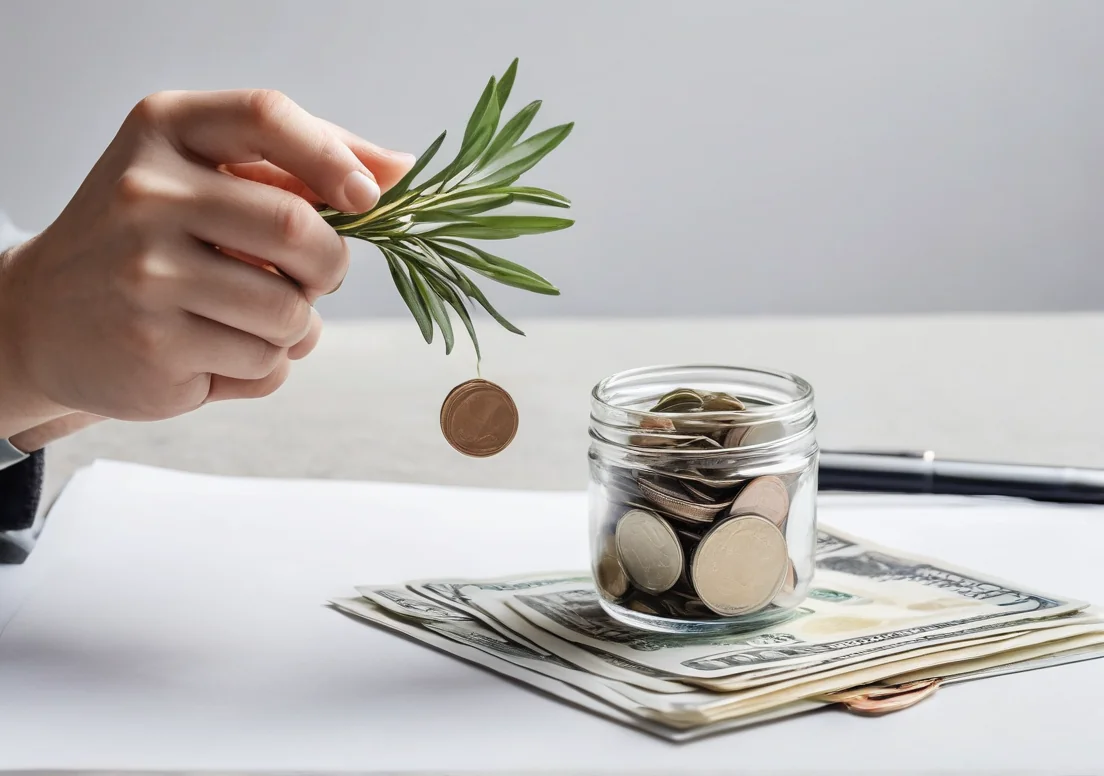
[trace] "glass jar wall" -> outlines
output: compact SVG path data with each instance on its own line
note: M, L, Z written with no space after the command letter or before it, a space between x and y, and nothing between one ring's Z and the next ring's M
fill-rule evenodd
M653 631L695 633L755 628L787 618L803 600L813 576L815 559L817 468L816 419L811 385L788 373L727 366L661 366L622 372L600 382L591 393L589 501L592 569L603 609L622 623Z

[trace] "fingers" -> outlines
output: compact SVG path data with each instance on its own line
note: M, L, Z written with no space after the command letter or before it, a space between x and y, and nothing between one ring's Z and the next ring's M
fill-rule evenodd
M283 385L290 373L290 362L284 358L272 372L260 379L248 380L233 378L217 375L212 377L206 402L211 402L238 399L251 399L260 398L270 395Z
M319 119L335 133L372 172L381 190L385 192L394 186L413 166L418 159L412 154L385 149L353 134L344 128L323 119Z
M180 146L216 165L266 160L300 180L333 207L350 212L370 210L380 198L381 190L371 171L340 137L331 124L317 119L280 92L265 90L232 90L228 91L164 93L147 112L160 117L159 123Z
M268 376L283 363L287 361L285 348L279 347L261 338L212 320L186 312L177 339L174 361L179 369L191 374L207 374L244 380L257 380Z
M314 204L324 204L324 199L296 177L266 161L221 165L220 169L231 175L278 188L301 197Z
M385 149L353 134L347 130L322 119L318 120L333 131L371 171L382 192L387 192L415 165L416 157L411 154ZM325 199L295 176L267 161L221 164L227 172L239 177L277 187L298 195L313 203L324 203Z
M258 337L280 348L287 348L301 342L309 333L313 324L312 308L303 291L291 281L252 264L223 254L211 247L196 241L184 246L181 257L181 268L176 277L176 304L188 312Z
M315 309L311 307L311 323L307 335L301 340L290 348L288 352L288 357L292 360L299 360L304 358L312 352L320 339L322 333L323 325L321 317Z
M384 149L354 135L346 130L323 120L372 172L382 192L388 191L411 169L416 160L413 155ZM326 204L325 199L295 176L266 161L222 165L223 169L236 176L286 190L316 204Z
M194 171L196 195L178 204L181 227L193 237L221 248L258 257L270 262L301 285L309 303L336 289L345 277L349 263L348 245L307 201L293 194L206 168L196 167Z

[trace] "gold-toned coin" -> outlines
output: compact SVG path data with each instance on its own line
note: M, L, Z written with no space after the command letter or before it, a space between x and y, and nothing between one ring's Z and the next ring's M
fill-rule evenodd
M755 514L765 517L780 528L786 520L790 504L789 494L784 483L779 477L771 475L756 478L747 484L736 497L729 510L730 515Z
M742 411L746 409L745 405L738 399L726 393L708 393L703 396L703 400L701 406L701 410L706 412L721 411Z
M511 395L498 385L482 379L474 379L456 386L443 401L440 416L440 423L443 434L450 445L463 454L474 457L487 457L499 453L512 442L518 427L518 412Z
M599 587L611 598L616 600L625 595L629 589L629 580L619 560L613 547L607 547L603 551L596 568L596 581Z
M658 610L639 600L633 600L626 604L627 608L631 609L639 613L656 616L660 614Z
M700 408L702 404L702 396L694 389L680 388L672 391L660 398L652 408L650 412L685 412Z
M796 575L796 570L791 560L790 562L789 560L786 574L779 592L787 595L795 591L797 578Z
M619 520L615 532L616 549L623 569L634 586L646 592L657 594L666 591L678 581L683 569L684 559L683 549L673 528L660 516L652 512L638 509L628 512Z
M782 533L770 520L758 515L743 515L724 520L706 533L693 555L691 563L691 582L701 601L712 611L723 616L734 616L757 611L773 599L783 584L788 566L787 546Z

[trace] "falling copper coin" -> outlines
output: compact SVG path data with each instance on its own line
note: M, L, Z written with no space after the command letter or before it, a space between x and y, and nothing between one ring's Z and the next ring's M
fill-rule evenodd
M499 453L512 442L518 427L518 412L512 397L498 385L482 379L473 379L456 386L445 399L442 405L440 419L442 433L451 446L463 454L474 457L488 457Z

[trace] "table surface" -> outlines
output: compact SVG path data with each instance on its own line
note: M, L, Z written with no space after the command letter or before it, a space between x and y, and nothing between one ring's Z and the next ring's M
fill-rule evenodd
M618 747L631 747L636 769L675 767L685 759L677 750L559 705L423 650L393 676L373 674L372 655L388 656L391 642L313 605L336 586L393 580L413 570L388 559L410 554L408 532L379 543L377 526L340 548L355 511L297 529L290 523L258 540L267 516L255 513L229 531L235 542L214 553L207 582L193 589L183 575L207 574L194 553L215 516L194 513L196 534L180 516L174 528L146 513L155 500L133 507L135 495L121 492L118 517L134 541L97 560L87 550L106 535L83 530L70 534L70 563L38 629L14 619L1 639L0 686L21 688L17 695L0 693L0 728L23 741L15 767L389 768L393 771L476 766L466 757L448 760L450 748L475 747L482 767L511 770L616 769L628 763ZM439 343L426 347L409 320L329 325L317 352L298 365L284 389L264 400L213 405L183 418L152 424L107 423L52 446L48 456L48 498L78 468L100 457L220 474L476 486L526 490L577 491L585 487L588 399L592 384L614 371L657 363L728 363L790 370L808 379L816 389L822 447L930 448L947 457L1104 466L1098 397L1104 394L1104 372L1097 363L1104 339L1104 314L1015 316L523 322L528 338L514 337L482 320L483 375L512 391L522 416L517 439L506 452L487 461L459 457L439 436L438 409L450 387L475 375L475 357L462 345L448 358ZM754 737L700 742L696 768L728 767L734 746L750 771L816 770L826 764L849 769L982 771L991 767L1043 772L1056 763L1086 772L1104 760L1089 744L1103 669L1094 663L958 686L953 695L884 721L825 715L769 728ZM969 526L948 515L941 521L885 526L876 521L843 521L839 526L904 546L1094 600L1104 600L1095 561L1104 521L1082 520L1043 529L1034 522ZM566 537L543 547L519 534L534 563L573 559ZM324 635L282 634L280 595L302 609L299 624ZM212 605L225 630L203 638L187 635ZM1053 679L1078 696L1065 705L1064 728L1055 727ZM773 761L769 755L813 736L818 746L799 757ZM86 615L66 617L66 594L78 582ZM134 649L117 657L104 650L118 642L99 628L133 637ZM204 705L201 691L225 686L234 691L224 704ZM293 672L286 688L264 688L265 671ZM495 716L488 722L464 707L473 692ZM444 686L397 691L427 672ZM523 731L533 758L499 737ZM76 744L60 750L48 729L56 724ZM218 602L213 585L234 580L236 593ZM252 661L258 637L275 645L265 659ZM449 727L438 748L436 729L408 729L426 722ZM527 725L550 725L557 737L541 740ZM416 753L394 751L395 741L420 741ZM181 700L175 720L155 700ZM334 658L332 665L305 662L319 650ZM251 616L247 594L269 598ZM180 673L161 679L153 701L147 689L166 670ZM494 572L473 552L472 572ZM995 705L998 685L1017 700ZM392 706L371 699L391 687ZM428 712L421 691L441 695ZM178 650L164 644L165 634L179 636ZM133 620L134 606L151 620Z
M453 386L477 375L474 355L463 337L447 358L439 341L426 346L411 319L329 324L315 353L297 365L283 389L265 399L211 405L184 417L157 423L106 423L50 447L47 492L51 497L75 469L101 457L193 471L240 475L328 478L561 490L585 487L589 390L602 378L620 370L661 363L723 363L786 370L802 376L814 385L819 421L818 437L825 448L932 449L942 456L1104 467L1104 413L1100 409L1104 378L1098 356L1104 349L1104 313L1056 315L938 315L915 317L794 318L519 321L527 336L511 335L487 319L476 321L484 352L482 375L511 391L522 415L517 437L507 452L488 460L460 459L441 439L438 420L441 401Z
M22 571L32 573L28 596L0 637L0 768L359 771L378 773L773 773L1094 773L1104 765L1097 739L1104 659L948 686L912 709L878 719L830 709L683 744L672 744L569 706L472 665L343 616L323 605L334 596L353 595L353 586L432 577L485 577L538 570L584 569L588 556L586 494L364 483L240 480L96 463L59 500L39 548ZM845 531L1062 596L1104 602L1104 580L1096 564L1104 537L1104 509L1083 507L983 506L848 507L833 496L821 503L820 521Z

